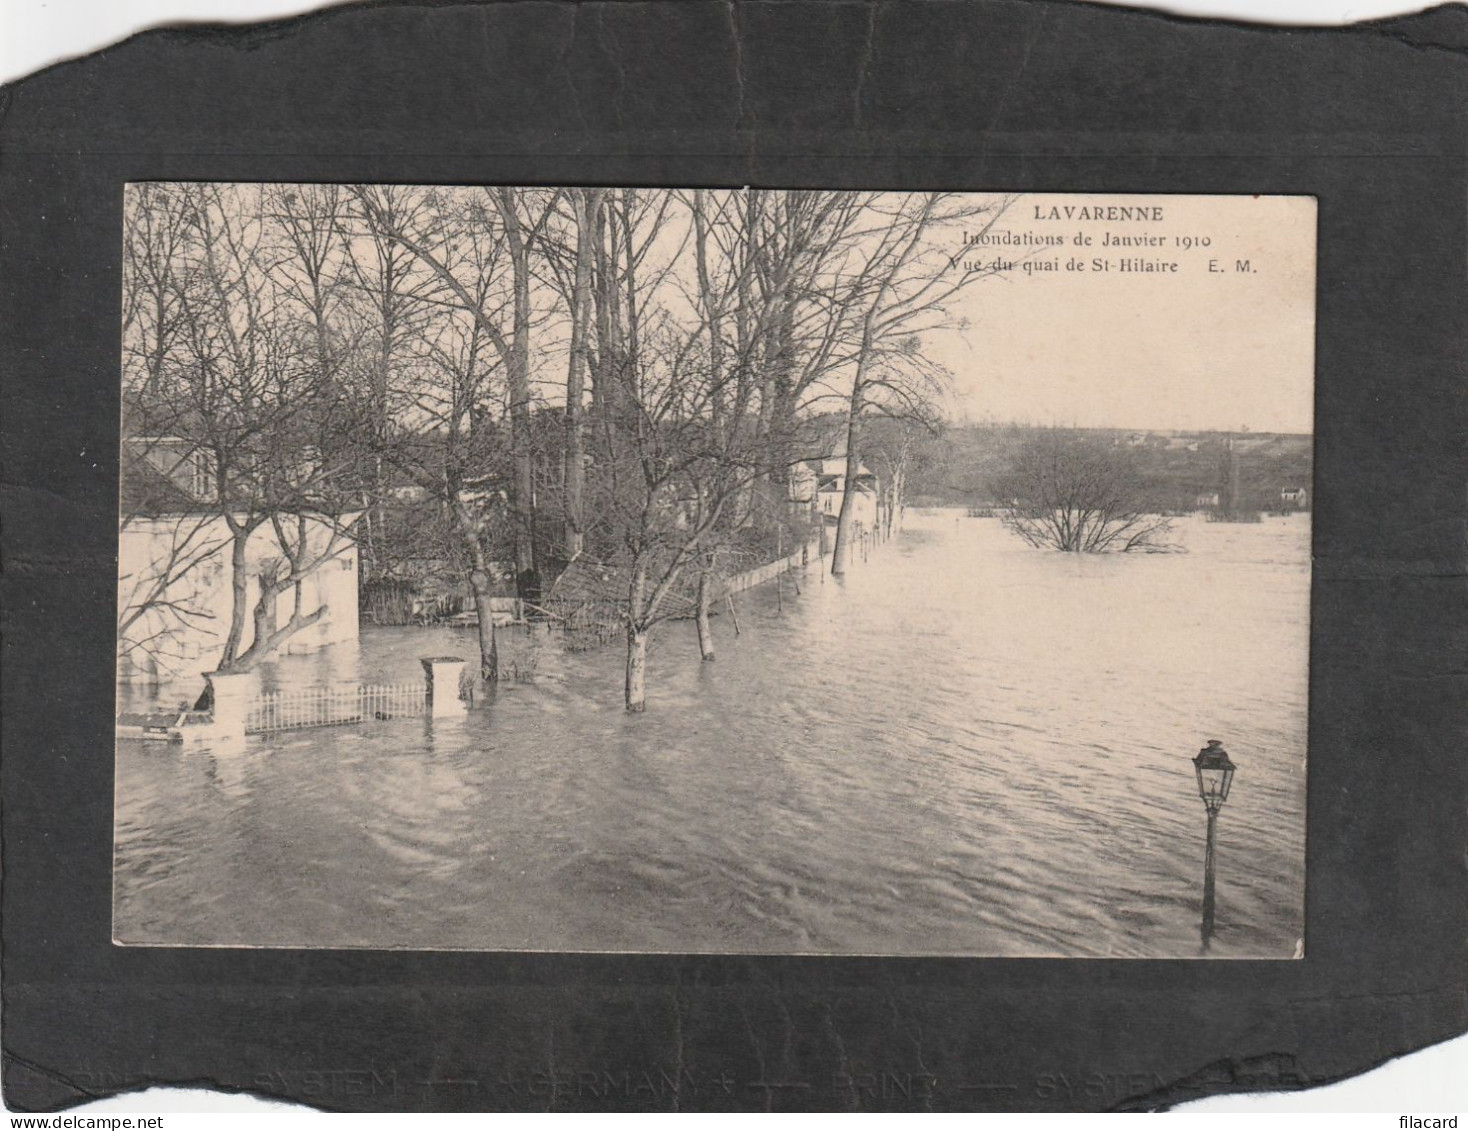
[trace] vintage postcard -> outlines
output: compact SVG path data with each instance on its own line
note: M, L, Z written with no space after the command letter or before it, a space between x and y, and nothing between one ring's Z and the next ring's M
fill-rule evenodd
M599 952L1289 959L1303 954L1317 206L1313 197L216 183L130 183L124 208L113 938L118 945Z

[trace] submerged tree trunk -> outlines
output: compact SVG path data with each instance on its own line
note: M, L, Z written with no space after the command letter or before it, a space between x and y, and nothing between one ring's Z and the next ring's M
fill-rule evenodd
M332 557L336 544L335 532L321 552L313 555L309 542L307 519L297 515L295 541L278 518L271 518L276 538L285 558L284 563L267 564L257 576L258 591L253 611L253 638L248 648L236 655L226 666L229 671L248 671L257 663L271 654L289 638L318 623L329 615L329 604L323 603L310 614L304 610L304 579ZM277 609L278 598L293 591L293 601L288 621L280 625Z
M705 568L700 572L697 599L696 625L698 642L702 660L706 662L712 662L716 659L709 617L709 609L711 601L712 583L709 569Z
M627 645L625 695L625 707L628 712L640 713L645 710L646 649L647 633L629 621L627 632Z
M498 678L497 641L493 621L491 602L493 583L489 559L480 540L480 532L475 517L455 489L452 493L452 512L456 529L469 558L469 581L477 615L481 678L493 684Z
M626 673L625 684L625 709L629 712L639 713L645 710L646 648L648 625L644 619L647 612L647 563L640 559L634 566L628 592Z
M488 573L481 569L476 568L469 573L478 622L478 636L481 677L485 682L496 683L498 676L497 641L491 602L491 582Z
M845 473L841 503L839 510L831 570L833 576L843 575L846 570L853 534L855 499L860 468L860 442L862 403L862 391L859 386L853 393L848 415L846 444L847 448Z
M256 635L248 649L230 662L227 670L237 672L248 671L290 637L322 620L329 613L329 607L323 604L310 614L302 614L298 595L295 611L284 626L272 627L275 620L274 603L281 591L277 587L263 590L258 600L254 615Z
M247 543L251 531L238 529L233 531L233 539L231 549L231 575L232 597L231 622L223 654L218 666L221 671L228 669L238 655L241 647L248 609L248 594Z

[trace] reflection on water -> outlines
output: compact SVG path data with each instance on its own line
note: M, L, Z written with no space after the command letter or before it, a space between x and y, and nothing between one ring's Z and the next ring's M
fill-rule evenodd
M1290 957L1302 932L1309 526L1304 516L1252 525L1182 524L1187 555L1081 557L1028 550L994 522L941 511L909 515L908 530L838 582L810 566L776 611L772 585L741 596L739 637L726 616L715 621L719 661L699 664L691 623L662 625L649 652L649 712L633 718L620 711L621 657L617 649L566 656L544 635L522 643L540 649L536 684L505 686L463 720L386 722L253 739L234 752L121 742L117 762L116 937L132 943L512 949L1190 957L1197 954L1204 819L1189 760L1207 737L1222 739L1240 769L1219 825L1218 956ZM359 654L282 659L272 680L412 680L421 654L473 654L473 637L453 630L364 630Z

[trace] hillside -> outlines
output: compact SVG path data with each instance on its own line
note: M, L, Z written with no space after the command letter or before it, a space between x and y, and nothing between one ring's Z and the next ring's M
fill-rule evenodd
M1217 432L1142 432L1113 429L1062 429L1065 433L1097 439L1125 451L1144 481L1151 506L1166 511L1196 509L1199 497L1219 491L1223 482L1228 434ZM991 485L1027 439L1041 430L1023 425L967 425L953 427L927 447L910 481L910 497L916 502L938 505L984 505L994 502ZM1303 488L1312 496L1313 436L1300 434L1246 433L1232 435L1239 469L1240 507L1264 511L1280 508L1282 490Z

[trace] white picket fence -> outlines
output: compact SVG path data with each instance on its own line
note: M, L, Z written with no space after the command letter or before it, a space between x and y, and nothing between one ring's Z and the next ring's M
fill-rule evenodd
M373 720L420 717L426 712L427 690L423 680L395 685L362 685L354 687L319 688L271 692L260 695L251 706L246 719L246 732L258 734L290 729L351 724Z

